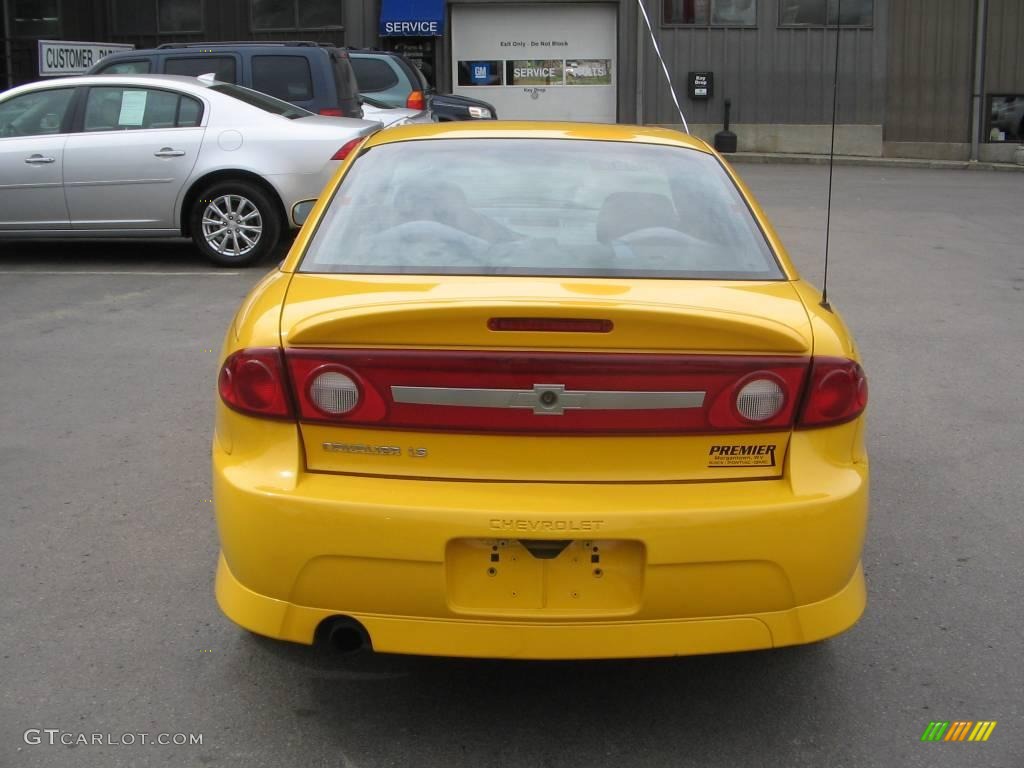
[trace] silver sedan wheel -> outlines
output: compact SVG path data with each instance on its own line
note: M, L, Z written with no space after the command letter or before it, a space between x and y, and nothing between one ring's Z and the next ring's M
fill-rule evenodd
M203 236L209 247L219 254L226 256L243 256L256 247L263 233L263 222L259 211L252 201L241 195L227 194L211 200L203 212L202 219Z

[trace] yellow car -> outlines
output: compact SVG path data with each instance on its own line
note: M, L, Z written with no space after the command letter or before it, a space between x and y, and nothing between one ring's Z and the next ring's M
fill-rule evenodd
M647 657L762 649L812 642L844 631L858 620L866 601L861 559L868 510L868 462L864 445L865 379L854 343L840 318L798 274L767 219L739 178L706 143L673 131L625 126L499 122L400 127L354 143L281 266L260 282L242 304L225 338L213 446L213 486L221 546L215 593L226 616L253 632L284 640L408 654L533 659Z

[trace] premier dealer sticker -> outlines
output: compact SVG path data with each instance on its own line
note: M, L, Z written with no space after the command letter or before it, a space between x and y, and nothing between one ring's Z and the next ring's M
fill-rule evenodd
M776 467L776 444L726 445L715 444L710 446L707 467Z

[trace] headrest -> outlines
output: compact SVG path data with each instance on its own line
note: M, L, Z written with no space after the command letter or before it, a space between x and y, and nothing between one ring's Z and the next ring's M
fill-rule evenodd
M597 239L602 242L610 242L637 230L657 227L678 228L679 220L670 199L662 194L641 192L615 192L606 198L599 212L597 220Z

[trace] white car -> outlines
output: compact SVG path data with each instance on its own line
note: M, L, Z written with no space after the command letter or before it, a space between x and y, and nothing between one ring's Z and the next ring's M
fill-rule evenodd
M360 96L364 119L371 120L381 123L382 127L387 128L410 124L428 124L436 121L429 110L418 110L392 106L388 104L366 96Z
M366 136L380 129L381 122L320 116L256 91L206 78L159 75L106 75L56 79L25 85L0 94L0 238L84 238L189 236L206 256L219 265L235 266L256 262L271 252L285 229L299 226L292 208L301 201L316 198L343 158Z

